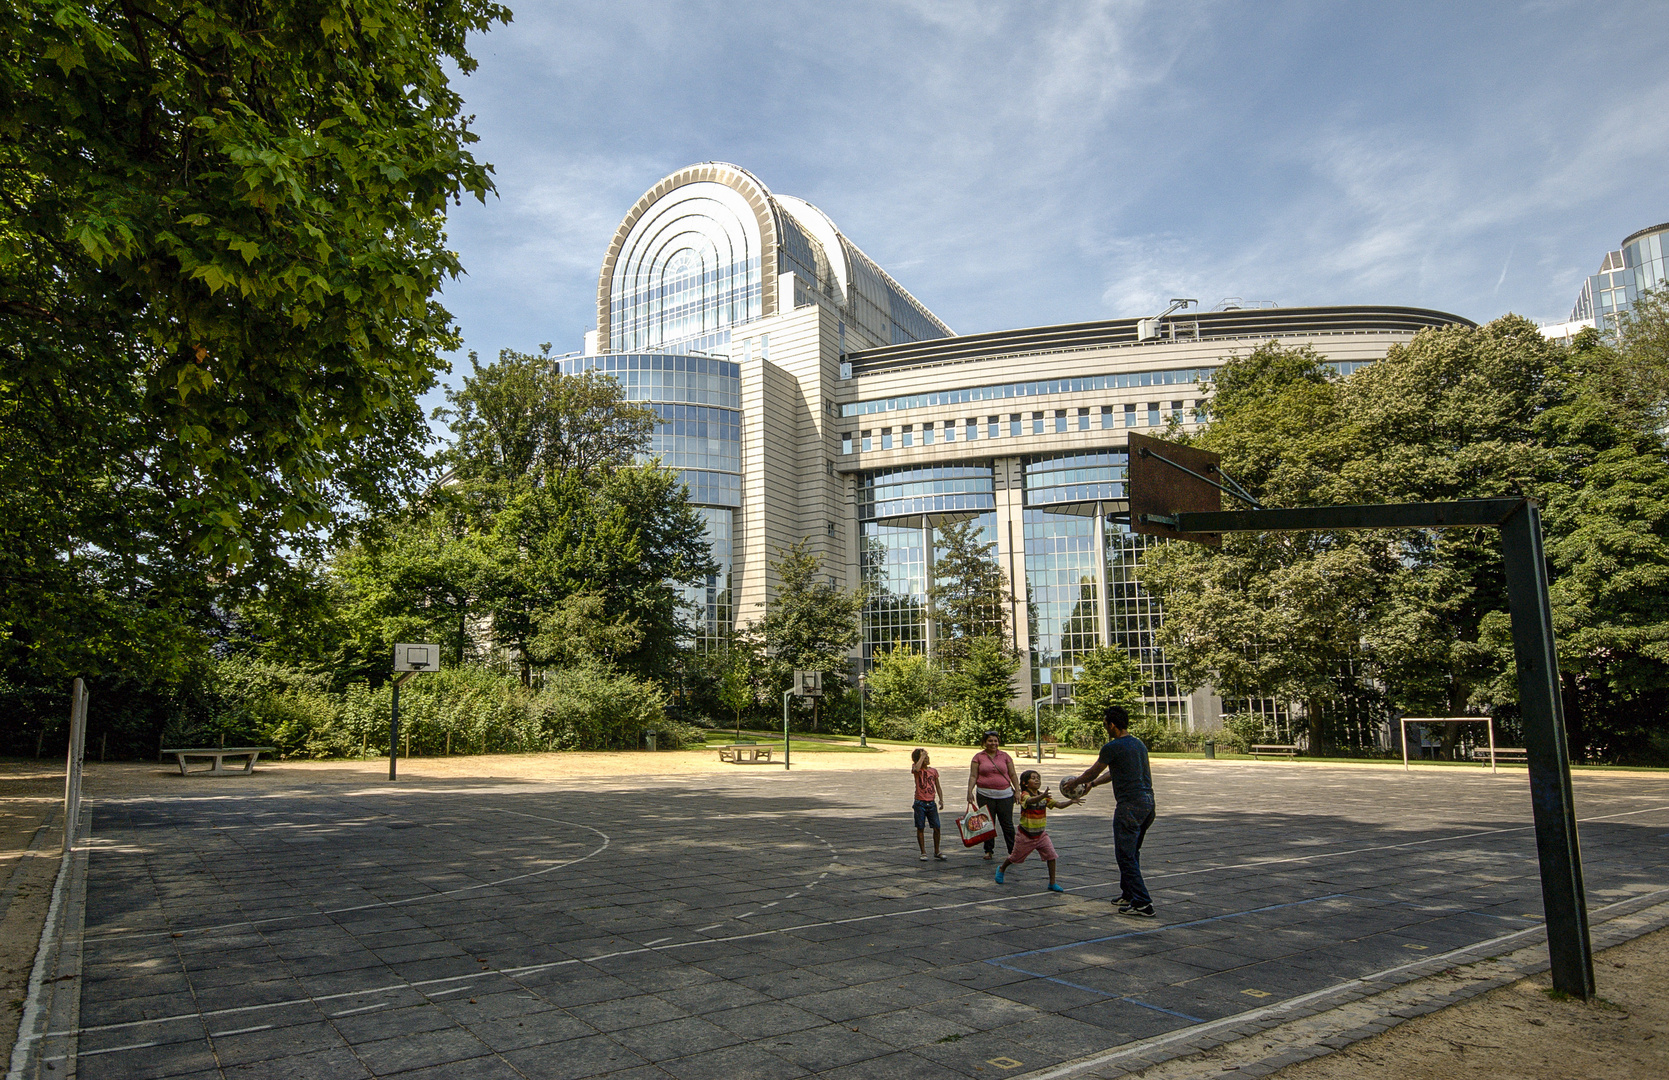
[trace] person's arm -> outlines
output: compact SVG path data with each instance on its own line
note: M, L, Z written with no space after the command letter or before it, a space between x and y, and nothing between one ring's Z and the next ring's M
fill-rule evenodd
M967 788L967 804L971 807L976 807L976 784L978 768L977 755L970 763L969 778Z
M1017 771L1012 756L1005 753L1004 755L1006 759L1011 788L1017 793L1021 791L1021 787Z
M1105 763L1098 759L1093 765L1076 779L1077 783L1084 786L1086 791L1094 787L1107 782L1112 778L1109 771L1104 778L1096 779L1107 767Z
M933 779L938 798L938 809L943 810L945 807L945 798L940 778L936 773Z

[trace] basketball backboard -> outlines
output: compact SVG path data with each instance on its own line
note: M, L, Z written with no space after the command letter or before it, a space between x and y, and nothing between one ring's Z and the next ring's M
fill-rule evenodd
M422 672L439 670L439 644L395 644L394 659L394 672Z
M821 672L796 670L794 674L794 695L801 697L819 697L823 695Z
M1173 526L1177 513L1221 512L1222 508L1221 490L1214 485L1221 482L1217 454L1133 433L1128 434L1129 450L1126 487L1129 500L1131 529L1137 533L1186 540L1218 547L1222 541L1221 533L1181 533Z

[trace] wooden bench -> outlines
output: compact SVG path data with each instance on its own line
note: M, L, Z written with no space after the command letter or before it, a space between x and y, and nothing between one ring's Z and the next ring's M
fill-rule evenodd
M1037 756L1037 760L1041 761L1045 757L1057 757L1058 740L1046 739L1034 744L1034 752Z
M1250 751L1255 760L1263 756L1294 758L1298 755L1298 746L1289 744L1255 744L1250 747Z
M231 747L188 749L163 749L161 754L175 756L182 776L188 774L186 763L188 759L212 759L212 768L192 771L188 775L247 775L252 773L260 753L275 753L275 747ZM228 769L223 767L224 759L230 757L247 759L242 769Z
M1514 762L1527 763L1527 749L1520 747L1495 747L1494 752L1494 757L1497 762ZM1471 752L1471 756L1474 761L1489 761L1491 754L1489 747L1474 747Z
M735 763L771 763L773 748L767 745L751 744L732 744L718 747L719 760Z

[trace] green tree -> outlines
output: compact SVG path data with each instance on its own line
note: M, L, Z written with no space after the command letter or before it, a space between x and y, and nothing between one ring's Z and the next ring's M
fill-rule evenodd
M1073 706L1088 720L1098 725L1106 708L1115 705L1123 706L1134 720L1146 714L1145 700L1146 680L1138 663L1123 648L1102 646L1084 654L1073 684Z
M947 689L945 674L930 657L907 648L895 647L880 655L866 679L873 707L883 717L902 720L911 718L928 709L938 706L946 699Z
M953 670L967 660L973 640L989 636L1003 641L1008 622L1006 609L1012 601L1001 566L996 559L996 541L980 541L978 527L971 521L945 523L938 527L931 593L932 615L936 623L935 656Z
M46 678L143 664L176 671L218 602L289 573L289 556L314 550L356 514L391 506L423 471L427 430L417 403L458 338L435 293L461 269L442 232L447 202L491 190L490 170L465 149L473 139L447 70L473 71L465 40L510 16L500 4L447 0L419 7L380 0L342 7L214 0L140 0L105 6L18 0L0 16L0 468L0 661Z
M861 639L860 617L866 592L862 587L847 591L834 584L832 578L824 573L807 537L782 550L770 564L779 583L758 629L778 666L778 678L786 688L786 679L793 670L814 671L843 676L849 667L848 653ZM845 679L825 679L825 693L838 693ZM817 726L818 702L813 704L813 730Z
M954 696L975 728L997 730L1006 740L1023 729L1010 705L1014 695L1013 678L1020 664L999 636L984 635L970 640L964 661L953 678Z

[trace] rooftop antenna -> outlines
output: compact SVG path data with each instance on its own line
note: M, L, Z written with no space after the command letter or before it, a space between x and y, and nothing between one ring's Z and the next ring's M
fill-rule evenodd
M1137 326L1137 341L1155 340L1159 335L1159 328L1161 321L1177 311L1198 304L1198 300L1191 298L1172 298L1169 307L1158 316L1151 318L1139 319Z

